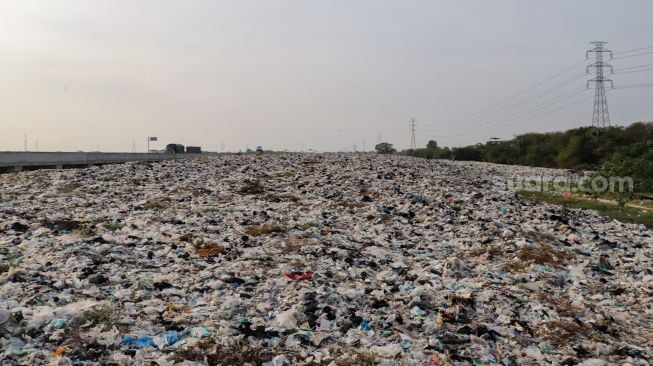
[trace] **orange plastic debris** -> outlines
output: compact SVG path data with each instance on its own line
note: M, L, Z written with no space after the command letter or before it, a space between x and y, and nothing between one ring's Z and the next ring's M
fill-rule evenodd
M60 356L64 354L65 352L65 347L61 346L62 347L58 347L53 353L54 356Z

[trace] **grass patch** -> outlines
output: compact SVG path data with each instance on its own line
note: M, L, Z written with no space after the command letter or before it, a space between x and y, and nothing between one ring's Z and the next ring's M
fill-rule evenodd
M296 196L288 194L285 195L269 194L265 196L264 195L263 199L269 202L277 203L284 202L292 202L296 203L300 201L300 198Z
M187 191L190 192L193 197L199 197L211 194L212 193L210 190L203 188L191 188Z
M83 317L84 321L96 325L101 325L99 324L107 325L111 325L114 319L114 312L112 308L108 306L97 306L83 312Z
M0 263L0 274L7 272L13 267L16 266L16 261L14 260L9 260L11 261L7 261Z
M545 245L540 245L538 246L532 246L526 247L518 251L517 255L520 260L524 262L531 262L537 264L545 264L557 266L567 263L575 257L574 254Z
M367 365L372 366L378 364L376 355L370 351L362 350L353 350L352 352L341 355L335 359L336 366L350 366Z
M532 264L530 262L516 261L512 261L505 263L502 267L504 271L509 272L522 272Z
M534 331L536 335L545 339L554 345L559 347L565 345L572 339L578 339L582 336L587 336L588 330L583 325L573 321L574 320L562 318L560 319L541 323L534 327Z
M359 196L368 196L374 198L378 198L380 197L380 193L377 191L369 189L361 189L359 192Z
M279 177L294 177L296 173L291 171L285 171L275 174Z
M176 194L184 194L188 193L192 195L194 197L199 197L211 194L212 192L208 189L200 187L180 187L172 190L171 193Z
M58 191L61 193L71 193L81 186L75 183L67 183L58 187Z
M366 207L369 205L367 203L350 201L337 201L339 202L330 203L329 208L338 208L343 207L350 210L358 209L361 208Z
M312 228L319 228L320 226L320 224L316 222L312 221L311 221L304 223L302 226L303 229L306 230Z
M9 253L4 256L4 260L0 263L0 273L10 272L9 271L10 269L19 265L21 261L21 257L20 253Z
M164 209L168 207L170 203L169 199L165 198L155 198L147 201L143 206L146 209L155 210L159 210Z
M208 365L240 365L244 364L261 365L271 361L279 353L270 348L256 348L244 346L242 347L237 345L225 346L217 344L214 339L205 339L192 346L185 346L175 351L174 358L175 362L191 361L204 363Z
M547 192L529 191L519 191L518 194L524 198L534 201L559 205L570 208L595 210L600 214L617 220L622 222L638 224L643 224L649 228L653 228L653 210L647 210L626 206L621 212L617 205L593 200L575 196L569 201L565 201L563 197L559 194Z
M112 231L116 231L121 229L121 228L125 225L121 223L117 223L113 222L115 223L104 223L103 226L105 228L108 230Z
M95 235L95 231L91 227L90 225L83 223L75 230L73 231L78 235L84 237L88 237L93 236Z
M261 194L265 192L265 189L259 180L254 180L256 181L245 182L245 185L240 189L240 193L243 194L250 195Z
M260 226L253 226L248 228L244 231L247 235L254 236L259 236L274 233L282 233L287 230L283 226L270 224L265 224Z

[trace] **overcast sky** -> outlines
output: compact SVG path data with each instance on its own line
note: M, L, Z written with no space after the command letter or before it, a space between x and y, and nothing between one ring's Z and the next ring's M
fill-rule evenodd
M560 130L590 124L592 109L591 91L572 94L585 86L586 76L556 88L558 84L584 72L584 63L521 97L531 97L530 104L520 103L520 97L470 118L460 118L496 104L583 60L590 41L605 40L613 52L653 46L653 1L571 1L567 0L525 1L294 0L226 1L100 0L0 0L0 150L22 150L25 132L30 150L51 151L99 150L118 151L145 150L147 136L159 136L159 142L151 146L161 148L168 142L202 146L206 150L242 150L259 145L277 150L334 150L372 148L379 136L403 149L409 146L408 118L416 117L418 146L433 138L441 145L455 146L486 141L490 137L510 138L522 132ZM640 120L653 120L652 88L610 90L608 97L613 124L626 124ZM653 82L653 71L612 75L616 85ZM611 60L616 69L653 63L653 54ZM536 116L586 97L591 98L541 117ZM553 91L538 97L551 86Z

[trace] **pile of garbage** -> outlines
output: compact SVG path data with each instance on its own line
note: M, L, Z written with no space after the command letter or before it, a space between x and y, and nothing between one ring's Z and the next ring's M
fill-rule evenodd
M515 174L541 173L531 168L362 154L271 154L218 156L152 163L140 162L72 170L46 170L0 175L0 356L3 365L73 364L224 365L510 365L533 364L588 365L649 365L653 355L653 232L645 226L621 223L594 213L527 201L508 188L505 181Z

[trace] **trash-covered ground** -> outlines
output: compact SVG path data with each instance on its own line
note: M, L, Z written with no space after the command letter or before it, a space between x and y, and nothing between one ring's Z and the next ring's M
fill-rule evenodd
M0 175L0 333L2 365L74 364L147 365L201 364L220 365L258 364L279 365L517 365L552 364L575 365L649 365L653 356L653 232L642 226L622 224L595 214L528 202L506 189L505 179L516 174L542 174L546 170L475 163L446 162L386 156L343 154L289 154L214 157L156 163L133 163L74 170L46 170Z

